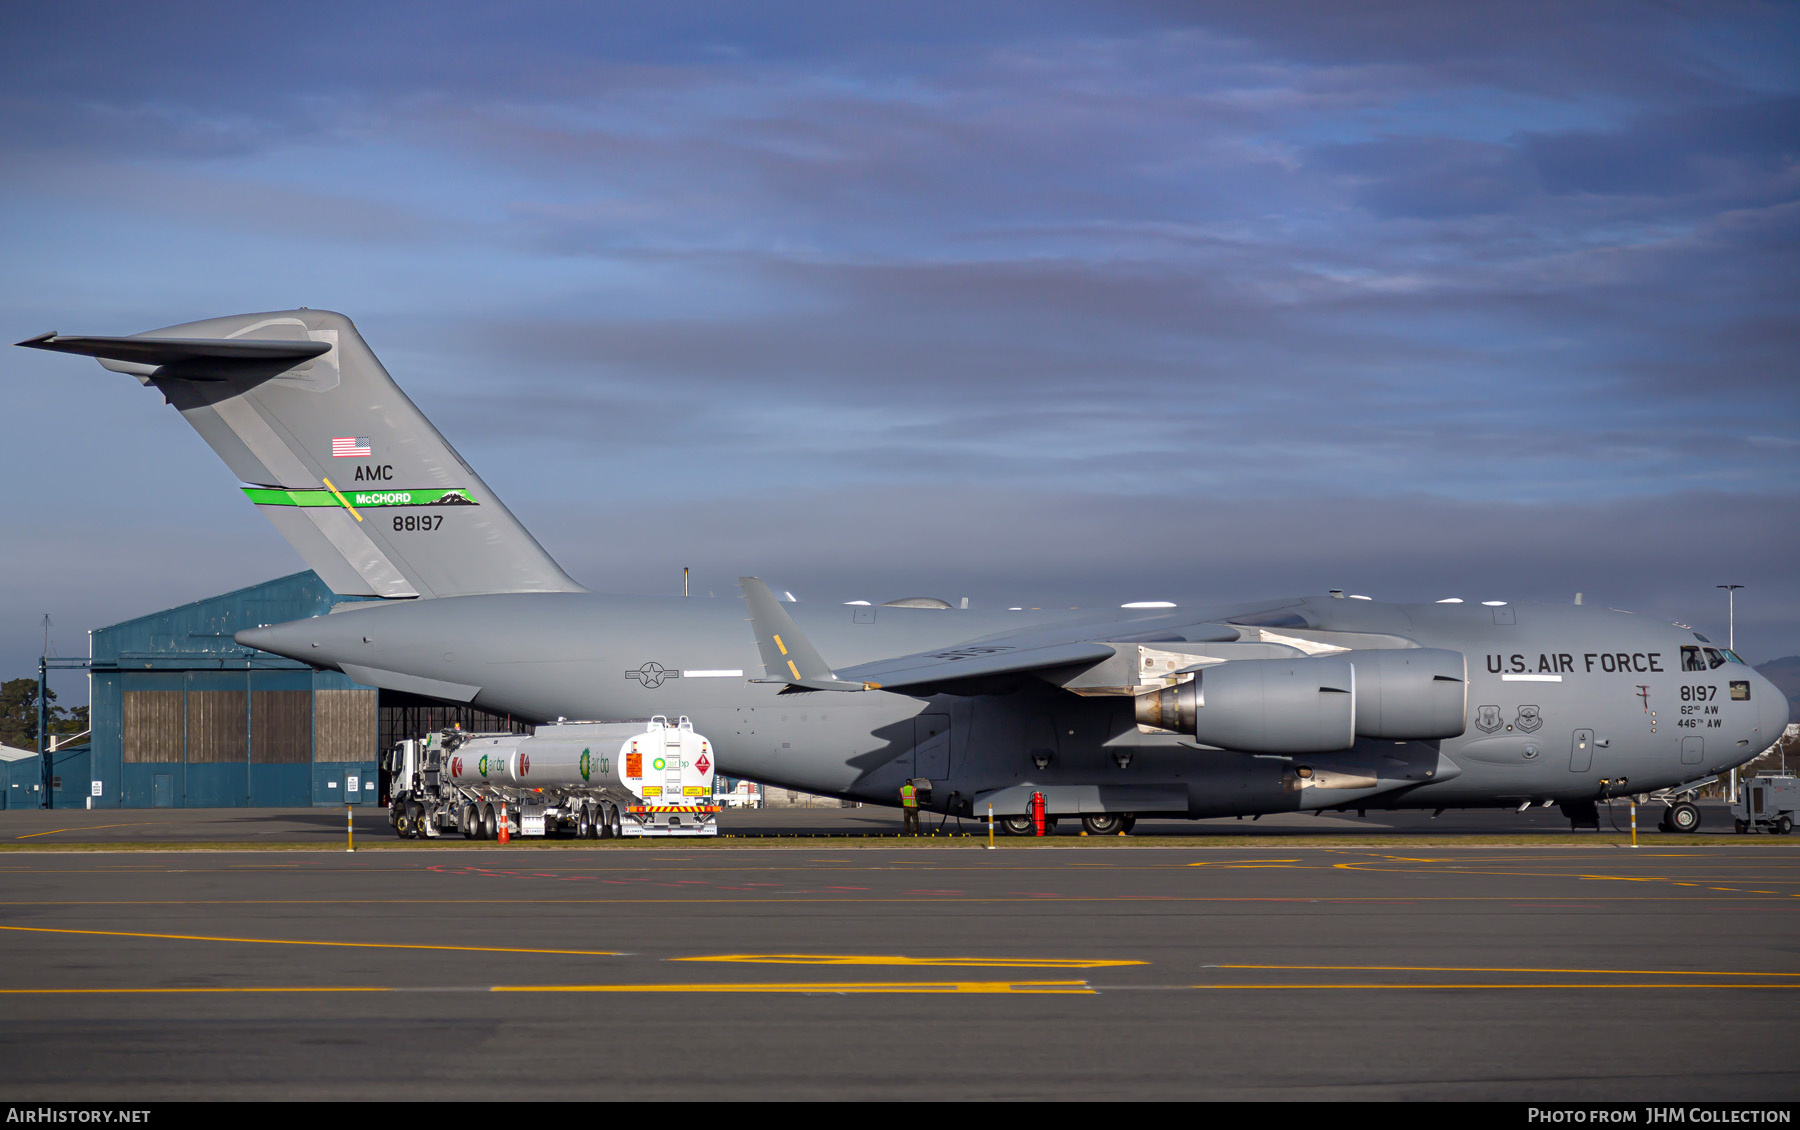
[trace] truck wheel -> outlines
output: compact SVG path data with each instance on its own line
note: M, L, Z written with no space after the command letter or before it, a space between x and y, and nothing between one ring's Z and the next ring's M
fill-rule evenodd
M622 838L622 818L619 810L616 805L611 808L610 826L611 832L613 838Z
M458 812L458 827L465 838L473 840L479 838L479 831L478 820L473 805L465 803L460 808Z
M1777 820L1775 827L1776 834L1783 835L1787 835L1791 833L1793 828L1793 820L1790 816L1784 815Z
M481 833L480 838L484 840L490 840L495 838L497 833L497 820L495 810L491 804L482 804L479 815Z
M402 839L407 838L411 835L410 820L410 815L404 807L397 806L390 810L390 822L397 836Z
M576 821L576 832L577 838L586 840L595 838L595 824L592 806L584 802L579 808Z
M1682 833L1694 833L1701 824L1701 815L1697 806L1689 802L1684 801L1671 805L1665 818L1670 831Z

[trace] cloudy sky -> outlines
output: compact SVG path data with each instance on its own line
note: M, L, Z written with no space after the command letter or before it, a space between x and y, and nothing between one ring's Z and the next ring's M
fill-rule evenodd
M0 331L124 334L212 315L304 305L347 312L401 383L574 576L599 590L677 592L683 564L704 593L754 571L812 601L937 595L989 604L1092 605L1349 589L1388 599L1589 600L1725 630L1720 582L1740 583L1739 649L1754 662L1800 651L1800 323L1800 10L1781 4L1112 3L407 5L9 4L0 68ZM15 504L0 551L0 675L27 673L48 611L62 654L84 654L86 629L302 568L199 439L151 393L82 359L10 349L0 354L1 461Z

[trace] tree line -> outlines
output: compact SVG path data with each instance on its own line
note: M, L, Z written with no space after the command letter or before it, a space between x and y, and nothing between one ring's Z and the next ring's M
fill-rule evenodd
M38 750L38 680L28 677L7 680L0 684L0 744L28 750ZM46 688L47 728L51 737L78 734L89 729L89 709L86 705L70 708L57 707L55 690Z

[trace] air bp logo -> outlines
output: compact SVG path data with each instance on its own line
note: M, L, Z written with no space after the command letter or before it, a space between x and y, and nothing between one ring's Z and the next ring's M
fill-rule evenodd
M584 781L590 780L591 762L591 753L589 749L584 749L580 757L578 766L580 775Z
M1492 734L1501 728L1502 723L1500 707L1496 705L1482 705L1477 707L1476 724L1477 728L1486 733Z
M666 764L665 760L661 758L654 759L653 765L654 769L661 771L666 769Z
M489 760L488 756L484 755L477 764L478 773L483 777L487 777L489 770Z

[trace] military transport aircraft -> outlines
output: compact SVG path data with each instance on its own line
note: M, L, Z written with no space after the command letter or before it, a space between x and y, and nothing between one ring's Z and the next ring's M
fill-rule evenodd
M1597 799L1678 786L1746 762L1779 738L1789 712L1782 694L1731 652L1685 626L1609 609L1496 602L1383 603L1342 592L1195 607L1124 607L1106 612L975 610L919 598L881 606L782 603L760 579L742 579L743 601L593 594L567 576L396 385L346 316L305 308L198 321L127 337L39 336L20 345L86 355L161 392L241 480L243 491L335 592L379 599L341 604L329 615L241 631L237 641L375 685L532 718L632 719L685 713L713 742L721 773L890 806L908 778L931 781L929 808L1025 828L1031 794L1042 791L1051 817L1078 818L1090 833L1128 831L1138 817L1212 817L1298 811L1558 804L1575 823L1592 823ZM1684 831L1698 824L1698 810L1677 804L1665 818Z

